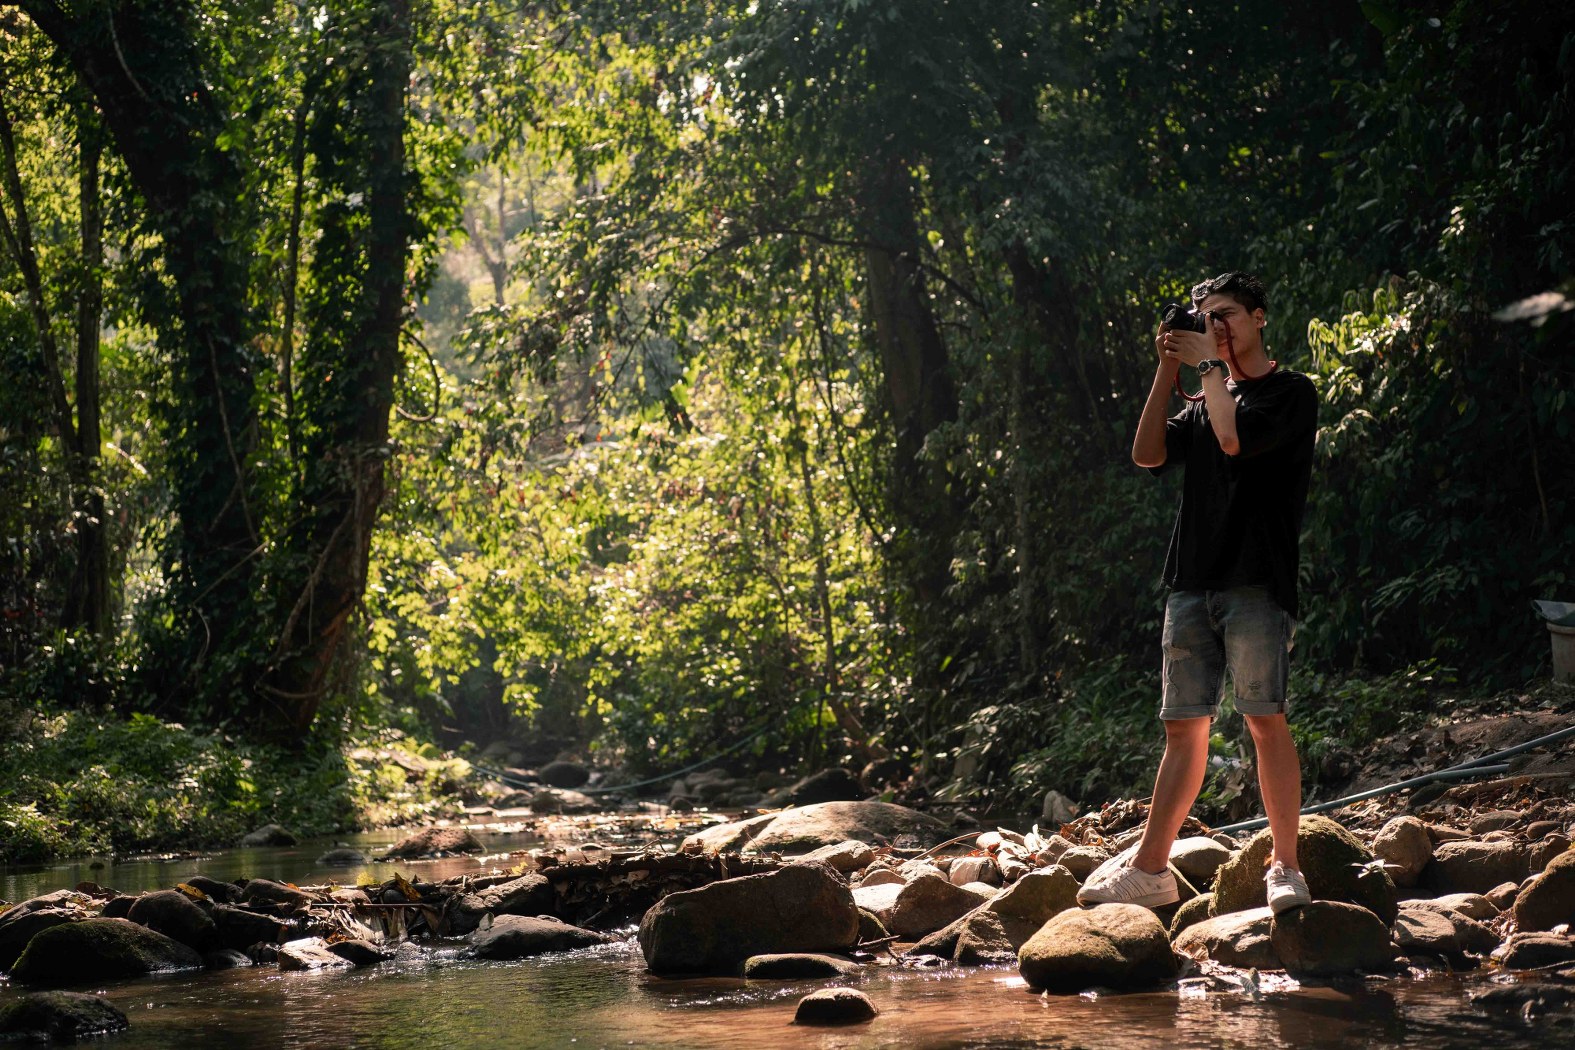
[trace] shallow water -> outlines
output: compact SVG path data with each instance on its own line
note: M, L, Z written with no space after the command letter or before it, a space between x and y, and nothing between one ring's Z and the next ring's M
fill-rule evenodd
M1315 987L1282 986L1254 996L1240 991L1046 997L1029 992L1011 968L915 970L892 966L873 968L852 983L870 996L882 1013L870 1024L838 1029L805 1029L791 1024L798 998L828 981L667 980L648 975L633 941L561 955L506 963L466 960L458 943L424 949L421 957L348 973L286 973L267 967L119 982L83 989L107 996L129 1015L133 1029L100 1045L130 1048L221 1046L228 1050L337 1047L432 1048L664 1047L847 1048L1081 1047L1252 1048L1395 1047L1530 1050L1572 1042L1571 1028L1555 1020L1486 1013L1469 1003L1469 993L1490 987L1491 977L1449 975ZM1 874L4 897L15 900L90 879L133 892L173 885L198 870L220 878L263 876L304 883L388 877L393 865L319 870L312 864L327 842L287 849L226 851L198 861L140 861L94 870L85 861ZM428 880L487 868L508 860L458 858L397 867ZM483 838L490 850L520 849L539 841L518 832ZM368 853L398 838L392 831L345 839ZM0 1003L17 993L0 983Z

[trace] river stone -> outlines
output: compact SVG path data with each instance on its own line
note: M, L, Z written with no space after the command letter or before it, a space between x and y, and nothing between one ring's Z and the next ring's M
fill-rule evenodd
M878 916L866 909L860 908L859 913L860 920L859 937L859 943L864 944L869 942L885 940L891 935Z
M217 931L215 922L209 913L180 891L164 890L147 893L138 898L127 913L127 919L163 934L203 954L217 944Z
M1506 970L1531 969L1575 962L1575 935L1533 931L1513 933L1491 956Z
M1082 845L1069 848L1059 856L1057 863L1068 869L1080 883L1086 881L1092 873L1111 858L1109 853L1099 847Z
M958 886L964 886L970 883L982 883L989 886L998 887L1002 885L1002 874L1000 869L990 856L967 856L954 860L947 872L949 881Z
M212 971L218 971L248 967L253 965L252 959L239 950L228 948L219 948L204 955L203 960L205 969Z
M895 906L898 896L906 886L905 880L896 882L881 882L874 885L861 885L852 889L853 898L858 908L868 911L880 918L884 924Z
M922 939L908 954L934 954L965 965L977 965L1013 961L1022 945L1047 922L1060 912L1076 907L1077 882L1066 868L1057 865L1027 874L993 898L941 930Z
M403 860L427 857L440 853L459 854L484 852L484 847L470 830L459 827L437 827L424 829L405 838L391 848L385 859L394 860Z
M1470 830L1473 835L1480 836L1496 831L1509 829L1520 823L1523 818L1523 814L1513 810L1489 811L1479 815L1470 822Z
M1520 891L1513 906L1513 912L1518 929L1528 931L1545 931L1561 924L1575 924L1575 852L1565 851L1546 865L1545 870Z
M295 887L265 879L250 879L242 891L242 902L254 908L267 908L278 914L304 913L308 909L314 898L309 894Z
M187 878L184 884L199 891L216 903L238 903L241 899L241 888L232 882L224 882L202 874L198 874Z
M1522 888L1517 882L1506 882L1501 884L1482 896L1500 912L1510 910L1517 899Z
M35 935L12 969L12 980L18 984L59 985L90 983L109 978L142 976L153 973L202 968L202 957L192 949L164 935L124 919L92 918L46 929Z
M680 851L684 853L710 853L741 852L761 832L781 814L773 812L759 815L745 820L717 824L688 836L683 840Z
M752 979L802 979L827 978L851 975L859 971L859 965L848 959L821 953L785 953L756 955L745 961L743 971L745 977Z
M58 1042L67 1043L126 1030L130 1026L126 1015L108 1001L98 996L64 991L43 991L20 995L0 1005L0 1041Z
M1219 867L1230 859L1231 851L1212 839L1204 836L1194 836L1179 839L1171 846L1169 863L1178 870L1196 887L1208 886L1212 882Z
M327 851L317 858L316 865L330 867L340 867L363 866L370 862L369 857L359 850L348 847L339 847Z
M98 917L109 918L126 918L132 906L138 898L134 895L119 895L106 902L100 912Z
M841 873L849 873L866 868L876 856L873 848L861 841L851 839L846 841L821 847L812 851L798 859L806 861L822 861Z
M1490 842L1475 840L1458 840L1437 844L1433 860L1422 873L1421 884L1439 893L1467 892L1484 894L1506 881L1519 881L1528 875L1528 851L1524 845L1511 841Z
M530 798L529 808L536 814L574 814L589 813L601 808L602 804L589 795L570 789L544 788L533 793Z
M1376 834L1373 841L1373 853L1382 861L1397 887L1414 887L1427 864L1433 859L1434 847L1425 824L1415 816L1403 815L1391 819Z
M288 928L286 924L269 914L229 905L215 905L213 910L218 942L221 947L245 951L260 943L277 943Z
M542 782L552 787L568 789L578 788L586 784L590 778L590 771L582 764L571 761L559 760L547 764L539 770L539 776Z
M826 1025L849 1024L866 1022L878 1015L879 1011L865 994L854 989L838 987L817 990L801 999L795 1012L794 1024L807 1025Z
M1279 969L1282 965L1272 943L1273 912L1267 907L1258 908L1202 919L1181 932L1174 942L1175 951L1196 959L1209 959L1225 965L1242 968Z
M898 872L890 868L878 867L871 869L864 874L859 883L860 887L874 887L884 885L900 885L905 884L907 880Z
M1297 843L1299 863L1313 899L1351 903L1371 910L1385 927L1396 915L1396 891L1393 881L1356 838L1336 822L1314 814L1300 819ZM1264 878L1272 848L1272 835L1267 828L1254 835L1239 853L1217 870L1211 912L1217 915L1267 906Z
M21 902L0 913L0 970L9 970L20 956L33 936L45 929L77 920L82 916L73 904L84 900L83 896L70 890L60 890Z
M236 844L242 848L287 847L297 845L297 837L279 824L268 824L242 836Z
M1271 932L1271 945L1288 972L1299 975L1328 976L1385 969L1391 966L1396 954L1387 925L1374 913L1363 907L1339 901L1317 900L1274 917Z
M378 964L392 957L392 951L372 942L362 939L353 939L328 943L328 950L352 963L358 968Z
M326 941L320 937L310 937L288 941L278 947L277 964L281 971L292 972L343 969L350 969L356 966L354 962L332 951Z
M1570 851L1570 839L1561 833L1556 833L1547 836L1531 845L1528 855L1528 866L1531 873L1535 874L1543 872L1552 861Z
M1173 941L1185 930L1208 917L1212 899L1209 895L1203 894L1180 903L1172 918L1168 928Z
M649 969L656 974L733 972L752 955L798 952L845 952L857 943L860 926L859 910L849 889L834 870L818 862L790 864L776 871L719 881L703 887L670 893L647 911L640 924L639 943Z
M888 907L873 907L861 899L858 905L873 911L893 934L903 938L919 938L944 927L980 905L982 900L976 894L950 883L945 876L937 872L920 875L895 890ZM869 892L872 896L889 888L878 887Z
M935 818L903 806L890 803L863 801L835 801L781 811L752 841L749 848L764 852L796 853L849 839L886 844L896 841L922 847L935 845L949 837L949 827Z
M514 959L554 952L567 951L610 942L614 939L606 935L571 925L555 919L516 915L505 915L496 918L490 926L470 935L474 954L479 958L495 960Z
M1069 994L1093 986L1121 989L1151 987L1175 979L1180 969L1165 929L1151 910L1130 904L1103 904L1087 910L1069 909L1053 917L1022 946L1018 955L1020 973L1031 988Z
M1394 943L1406 952L1425 952L1448 957L1458 962L1468 954L1485 955L1498 946L1499 938L1490 928L1455 911L1402 905L1391 930Z
M1407 906L1420 907L1451 911L1479 921L1487 921L1496 917L1500 911L1486 896L1474 893L1453 893L1434 898L1415 899L1404 902Z
M483 889L475 893L460 895L449 908L447 932L457 935L468 934L476 929L485 914L534 916L554 913L557 907L556 894L549 880L540 873L530 872L515 879Z

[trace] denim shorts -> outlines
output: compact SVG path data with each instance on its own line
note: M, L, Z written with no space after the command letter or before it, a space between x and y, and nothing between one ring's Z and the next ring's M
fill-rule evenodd
M1265 586L1246 586L1214 591L1172 591L1166 603L1163 633L1163 693L1160 716L1163 720L1213 716L1222 695L1225 672L1229 670L1236 710L1244 715L1270 715L1286 713L1289 655L1294 625L1292 617L1274 600Z

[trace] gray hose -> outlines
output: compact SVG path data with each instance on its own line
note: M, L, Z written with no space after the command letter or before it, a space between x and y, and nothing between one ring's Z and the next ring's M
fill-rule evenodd
M1502 760L1547 744L1575 736L1575 725L1497 752L1388 785L1307 807L1301 810L1302 815L1320 813L1372 798L1378 797L1440 781L1469 779L1476 776L1507 772L1509 768ZM1214 829L1217 834L1257 830L1267 826L1267 818L1258 818Z

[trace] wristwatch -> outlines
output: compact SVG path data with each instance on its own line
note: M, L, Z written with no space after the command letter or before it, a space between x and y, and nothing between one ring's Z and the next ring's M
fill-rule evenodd
M1201 378L1217 367L1224 367L1224 362L1218 359L1207 359L1202 361L1196 366L1198 374Z

